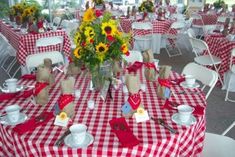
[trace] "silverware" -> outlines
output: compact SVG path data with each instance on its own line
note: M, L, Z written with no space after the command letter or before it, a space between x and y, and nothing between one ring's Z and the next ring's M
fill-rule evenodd
M158 119L151 117L151 119L155 121L156 122L157 122L161 125L163 126L170 131L170 132L175 134L176 132L177 134L177 131L165 123L163 119L158 118Z
M71 133L69 129L67 129L60 138L56 141L55 145L57 146L61 146L63 144L65 137Z

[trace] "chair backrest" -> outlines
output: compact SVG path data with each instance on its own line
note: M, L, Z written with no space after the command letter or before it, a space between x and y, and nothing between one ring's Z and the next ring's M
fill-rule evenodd
M235 120L222 134L222 135L215 134L211 133L206 133L205 135L204 146L202 154L203 157L234 157L235 153L235 140L229 137L224 136L231 128L235 126Z
M193 51L197 57L198 56L199 56L203 54L206 49L210 55L210 52L207 44L203 41L202 40L190 37L189 40L192 46L193 50Z
M67 28L69 24L69 21L65 19L63 21L62 19L60 26L63 28Z
M217 72L200 65L193 62L192 63L188 63L184 68L182 72L182 74L187 75L192 75L195 79L200 81L203 85L202 89L205 90L203 89L207 86L211 87L210 88L206 95L206 99L207 99L215 85L218 79L218 74Z
M200 21L202 24L203 26L204 24L203 20L201 16L202 15L198 15L200 14L194 12L194 13L191 14L191 18L194 20L200 20Z
M179 21L175 21L177 22L173 22L171 25L171 28L174 29L181 29L185 27L185 22Z
M196 38L196 35L193 29L191 28L190 27L187 31L188 36L191 38Z
M52 60L52 63L53 65L58 64L62 64L63 66L64 62L64 58L62 54L59 52L55 51L53 52L46 52L34 54L28 55L26 58L26 66L29 73L33 72L35 69L35 68L44 63L44 59L48 58Z
M233 48L231 52L230 64L230 68L234 73L235 71L235 64L233 64L233 60L235 57L235 48Z
M132 25L132 29L136 29L147 30L152 30L152 26L151 22L133 22Z
M215 29L216 29L216 25L204 25L203 27L203 31L205 35L210 34L212 34Z
M53 21L53 25L58 26L59 26L61 21L61 17L54 17Z
M45 47L49 46L58 45L59 43L60 47L60 51L59 49L60 53L62 51L63 43L63 36L54 36L50 37L46 37L40 38L36 40L35 49L35 53L38 52L38 48L41 47Z
M123 54L123 59L129 63L134 63L136 61L143 62L143 57L140 51L129 51L130 53L128 56L124 55Z

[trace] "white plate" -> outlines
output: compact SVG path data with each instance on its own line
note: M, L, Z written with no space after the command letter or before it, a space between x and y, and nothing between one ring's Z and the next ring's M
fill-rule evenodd
M22 123L26 121L28 117L27 116L25 113L20 113L20 116L18 121L16 122L10 122L7 117L6 115L0 118L0 123L4 124L5 125L16 125Z
M181 86L184 88L188 88L192 89L200 87L200 83L199 85L197 82L194 82L196 83L190 86L186 83L186 81L183 82L181 82L180 85Z
M89 145L93 143L94 139L94 138L91 134L87 132L86 135L86 137L83 143L78 145L77 145L72 142L72 138L71 134L67 135L64 140L65 145L69 146L67 147L76 148L85 148L89 146Z
M176 124L188 126L195 124L197 120L196 119L193 115L191 115L189 121L187 122L181 122L179 119L179 113L174 113L176 114L173 114L171 118L172 118L172 121L176 123Z
M10 91L6 88L1 88L1 91L4 93L15 93L20 91L24 89L23 85L18 85L15 92L8 92Z

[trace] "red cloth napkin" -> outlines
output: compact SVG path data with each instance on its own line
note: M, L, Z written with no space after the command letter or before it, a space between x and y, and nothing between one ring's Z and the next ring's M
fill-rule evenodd
M177 103L172 102L167 99L166 98L165 104L164 102L163 108L170 110L177 110L177 107L172 105L180 105Z
M172 83L170 84L176 85L180 85L181 82L185 81L185 78L184 77L177 79L169 81Z
M25 122L21 124L16 125L13 129L13 131L17 132L20 136L21 135L29 131L31 131L38 127L39 126L46 124L49 120L51 120L54 116L52 112L45 112L40 115L36 117L33 117L28 120Z
M23 79L34 80L36 80L36 75L34 74L26 74L20 77Z
M142 67L143 63L141 62L135 61L137 62L135 62L127 68L127 69L129 73L132 72L136 73L138 69L140 69Z
M122 118L115 118L109 121L111 127L113 132L114 132L119 140L119 141L123 147L128 147L130 148L134 146L139 144L140 142L134 135L130 129L124 117L120 117Z
M194 111L193 114L196 115L200 115L198 116L204 115L205 109L206 108L196 105L198 106L194 107Z
M9 100L14 98L20 93L18 92L16 93L1 93L0 96L0 102L5 100Z

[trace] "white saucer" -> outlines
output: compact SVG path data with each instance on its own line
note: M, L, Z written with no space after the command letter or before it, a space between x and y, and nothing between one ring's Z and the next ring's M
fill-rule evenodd
M196 83L190 86L186 83L186 81L183 82L181 82L180 85L181 86L184 88L188 88L192 89L200 87L200 83L199 85L197 82L194 82Z
M91 134L87 132L86 135L86 137L83 143L78 145L77 145L72 142L72 138L71 134L67 135L64 140L65 145L69 146L67 147L76 148L85 148L89 146L89 145L93 143L94 139L94 138Z
M22 123L26 121L28 117L27 116L25 113L20 113L20 116L18 121L16 122L10 122L6 115L0 118L0 123L6 125L16 125Z
M173 114L171 118L172 118L172 121L176 123L176 124L188 126L195 124L197 120L196 119L193 115L191 115L189 121L187 122L181 122L179 119L179 113L174 113L176 114Z
M3 87L0 88L3 93L15 93L20 91L24 89L23 85L18 85L15 92L8 92L10 91L6 88L1 88Z

